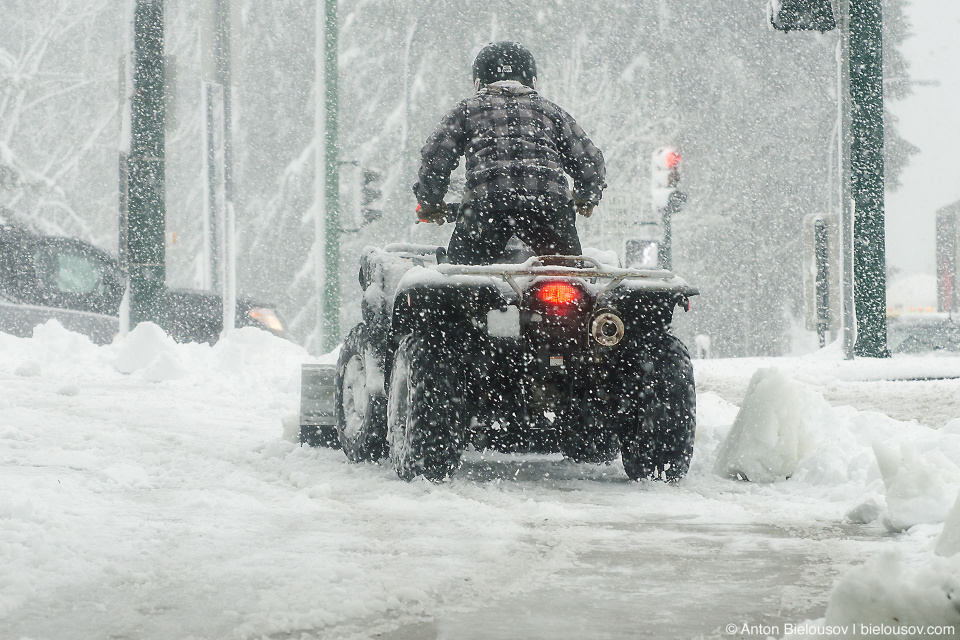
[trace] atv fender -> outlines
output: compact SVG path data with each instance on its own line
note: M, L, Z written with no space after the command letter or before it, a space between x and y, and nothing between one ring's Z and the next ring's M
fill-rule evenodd
M507 302L494 281L478 285L476 280L461 282L455 277L445 276L429 269L414 267L405 274L399 283L392 307L392 333L397 336L402 336L419 329L447 331L456 327L485 329L486 315L489 310L502 308Z

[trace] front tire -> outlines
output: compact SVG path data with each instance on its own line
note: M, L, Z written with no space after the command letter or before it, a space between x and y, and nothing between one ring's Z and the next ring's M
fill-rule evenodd
M387 413L387 437L391 461L399 476L406 481L419 475L436 482L448 477L458 468L464 445L464 422L458 373L454 357L439 336L413 334L403 338L396 351L390 379Z
M349 333L342 346L338 362L336 384L337 432L339 443L347 456L352 462L375 461L381 459L386 453L386 400L383 387L383 365L368 337L366 326L362 323L355 326Z
M693 452L696 424L696 398L692 363L686 347L674 336L666 335L662 348L657 350L652 362L644 362L639 373L640 388L627 392L634 400L632 410L627 413L620 427L621 456L626 473L632 480L653 479L675 482L687 474Z

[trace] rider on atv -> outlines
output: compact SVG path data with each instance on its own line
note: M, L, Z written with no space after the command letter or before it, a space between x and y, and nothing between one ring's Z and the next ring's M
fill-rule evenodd
M532 54L519 43L505 41L489 44L480 51L472 67L476 95L460 102L443 120L422 149L422 161L414 191L419 203L419 219L442 224L449 213L444 201L452 171L458 166L460 156L466 156L466 185L459 214L447 253L454 264L489 264L497 262L514 234L538 255L580 255L582 251L575 224L575 212L588 218L601 199L606 169L601 152L568 113L536 92L536 65ZM572 196L565 173L574 179Z

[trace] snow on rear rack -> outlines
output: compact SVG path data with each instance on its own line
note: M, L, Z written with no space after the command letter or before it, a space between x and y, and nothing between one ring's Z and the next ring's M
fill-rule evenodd
M483 276L503 278L517 293L521 293L521 288L514 279L525 277L577 277L595 282L599 280L610 280L605 289L612 289L622 284L634 288L655 291L666 291L688 296L699 295L699 290L669 271L660 269L627 269L603 264L588 256L568 256L555 255L532 257L521 264L463 265L447 264L440 264L435 267L436 272L445 276Z

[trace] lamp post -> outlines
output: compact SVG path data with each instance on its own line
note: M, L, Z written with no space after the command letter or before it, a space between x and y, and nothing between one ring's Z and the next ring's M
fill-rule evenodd
M844 351L846 356L889 357L886 341L886 292L884 214L884 157L882 46L882 0L840 0L840 39L838 55L840 81L841 191L841 228L843 252L843 301ZM831 0L770 0L771 25L782 31L801 30L829 31L836 28Z
M883 114L882 19L882 0L841 0L841 9L848 44L849 94L849 129L845 129L849 138L849 178L843 181L850 186L851 197L847 198L844 205L852 208L853 228L853 294L856 311L857 332L854 355L871 357L889 357L886 340L886 283L884 207L884 137Z
M124 60L126 83L120 151L120 220L119 237L121 266L128 280L129 315L122 320L121 331L147 321L163 326L165 313L165 208L164 185L165 173L163 0L134 0L127 27L132 35L128 40L130 57Z
M338 22L336 0L318 0L316 4L316 36L315 57L316 61L315 160L315 244L314 248L316 283L318 289L317 306L317 325L320 347L325 353L335 348L340 339L340 251L339 182L340 166L338 144Z
M233 169L232 122L231 16L230 0L206 0L201 4L202 28L202 81L201 92L203 104L204 192L203 199L206 273L203 281L207 288L221 293L223 301L223 330L228 331L235 327L236 305L236 250Z

